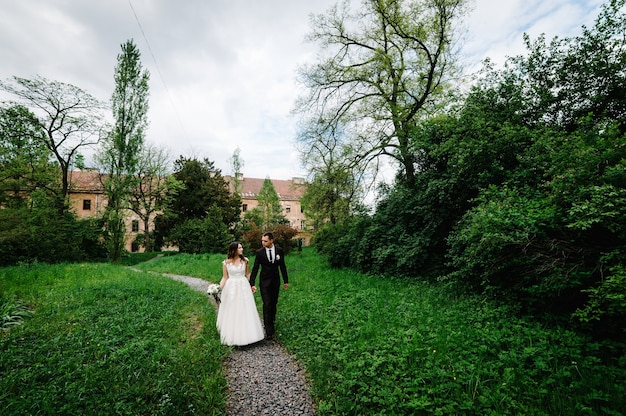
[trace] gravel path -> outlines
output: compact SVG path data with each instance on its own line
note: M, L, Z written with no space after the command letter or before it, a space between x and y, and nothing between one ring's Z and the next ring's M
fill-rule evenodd
M315 415L314 404L309 394L309 388L304 375L304 370L290 354L275 340L270 341L264 340L249 346L234 348L224 361L224 372L228 381L227 415L239 416L254 415ZM206 293L209 283L202 279L179 275L165 274L167 276L185 283L194 289Z

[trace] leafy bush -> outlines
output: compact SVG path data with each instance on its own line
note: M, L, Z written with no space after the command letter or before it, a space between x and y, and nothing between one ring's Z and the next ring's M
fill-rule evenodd
M449 237L451 265L456 269L450 276L468 283L475 288L495 286L522 289L554 269L555 264L548 252L554 247L548 243L550 230L555 230L557 213L552 205L546 204L547 200L541 197L525 196L506 188L500 189L493 187L479 199L479 205L467 213L455 232Z
M228 229L221 219L221 212L218 210L210 210L208 214L205 218L199 219L195 218L187 220L176 226L170 235L171 242L178 247L180 252L185 253L197 254L202 253L217 253L226 252L227 247L232 239Z
M623 333L626 323L626 267L621 265L615 267L610 270L610 274L603 279L599 285L583 291L589 295L589 300L584 306L575 312L574 316L589 327L595 333L602 335L610 334L610 335Z
M415 279L432 279L446 270L444 258L447 248L445 239L456 220L455 217L461 215L463 211L448 209L456 188L445 189L450 183L434 180L434 176L428 175L426 177L418 176L419 186L417 190L407 188L401 185L383 190L375 213L370 216L357 216L342 224L326 226L315 235L314 243L320 252L329 256L330 264L335 267L351 267L363 272L407 277Z
M364 267L364 259L365 253L360 253L358 249L363 248L364 235L372 224L371 218L364 216L360 217L355 217L345 223L339 224L329 224L316 233L313 242L318 252L324 254L328 259L331 266L336 268L347 267L359 268Z
M285 253L289 253L293 247L293 238L297 235L298 231L297 229L293 228L287 224L278 224L266 231L262 231L257 225L256 223L249 223L243 233L243 238L246 248L254 252L255 251L262 247L261 240L264 232L272 232L274 239L274 243L283 249Z
M253 223L246 227L242 234L242 238L245 243L244 245L246 249L248 249L253 252L258 249L262 246L261 241L263 232L257 225Z
M284 249L285 253L289 253L293 248L294 238L297 234L298 230L292 227L287 224L277 224L272 232L276 243L277 244Z
M72 215L68 213L61 215L54 209L16 209L6 208L0 210L0 266L12 265L22 262L31 262L36 261L50 263L69 262L102 259L106 257L106 251L101 241L101 226L96 220L78 220Z

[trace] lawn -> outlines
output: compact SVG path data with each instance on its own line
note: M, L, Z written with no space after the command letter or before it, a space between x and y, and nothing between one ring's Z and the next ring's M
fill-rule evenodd
M517 317L514 311L474 297L452 297L443 287L404 280L361 275L347 270L333 270L311 249L286 256L290 277L290 290L281 292L278 309L278 338L306 367L320 415L620 415L626 413L626 361L622 346L594 340L564 329L548 327ZM224 380L219 367L228 349L220 346L215 326L215 313L204 295L157 274L131 270L122 266L81 264L52 266L39 265L0 269L0 287L2 294L22 301L34 310L33 316L1 335L0 413L7 414L224 414ZM180 254L136 264L137 269L196 276L215 282L219 280L223 255L184 255Z
M0 269L0 292L3 298L20 299L34 312L32 318L25 318L23 325L13 325L0 336L0 415L184 415L188 414L217 415L224 413L223 389L227 383L221 372L221 362L229 350L220 345L215 326L215 312L204 294L192 291L182 283L155 274L139 272L124 267L105 264L68 264L51 266L38 264Z
M416 415L626 415L626 357L610 343L600 343L563 329L546 327L517 317L513 311L489 303L478 297L452 297L443 287L396 279L383 279L343 270L331 270L315 255L302 255L292 266L293 282L290 295L282 297L279 306L280 339L308 369L321 415Z

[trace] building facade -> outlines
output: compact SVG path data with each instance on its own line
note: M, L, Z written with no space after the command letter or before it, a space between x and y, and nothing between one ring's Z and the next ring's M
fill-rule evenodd
M304 211L301 204L301 199L307 189L307 185L304 179L295 177L290 180L284 180L270 179L279 198L284 217L288 220L291 227L298 230L297 238L301 239L304 245L309 245L312 235L312 231L311 227L307 225ZM257 197L263 185L265 179L257 178L248 178L240 176L238 181L239 183L239 190L242 201L241 212L243 217L247 211L255 208L259 205ZM235 179L231 176L224 176L229 184L231 193L235 193Z
M78 218L98 218L103 216L108 200L105 195L100 173L94 170L75 170L68 173L68 178L70 185L69 196L70 210L76 214ZM126 232L125 249L130 252L143 252L144 248L135 243L137 235L142 234L144 229L144 223L135 212L128 210L126 217ZM149 230L154 230L154 222L149 223Z
M70 189L69 193L70 209L80 218L97 218L102 217L108 201L105 195L100 173L92 170L73 170L69 174ZM313 230L307 225L303 209L300 201L307 187L303 178L294 178L290 180L271 180L280 200L283 214L288 220L291 227L299 231L296 238L302 239L303 245L309 245ZM265 179L240 177L240 190L242 201L241 210L242 218L246 211L251 210L258 206L257 196L261 189ZM126 239L125 248L131 253L145 250L134 242L138 234L143 234L144 224L136 213L128 211L126 219ZM230 191L234 192L234 178L230 176L224 176L230 187ZM150 222L149 230L154 230L154 222Z

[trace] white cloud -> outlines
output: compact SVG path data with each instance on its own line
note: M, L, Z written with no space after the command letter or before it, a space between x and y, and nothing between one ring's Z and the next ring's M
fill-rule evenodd
M304 37L309 30L309 14L325 12L335 1L331 0L264 0L188 0L181 2L158 0L0 0L0 55L2 59L0 78L41 76L79 86L103 101L108 101L114 88L113 73L121 43L132 38L141 50L143 64L151 73L148 141L167 148L176 157L180 155L210 158L225 173L230 173L228 162L236 148L240 148L246 176L285 179L302 174L294 144L295 122L290 116L298 90L295 79L297 67L315 56L316 46L304 43ZM533 37L545 32L548 40L555 35L568 36L578 32L583 23L591 26L601 0L506 0L474 0L476 6L466 21L469 31L464 53L474 64L487 57L501 63L505 56L523 53L522 32L527 32Z
M467 22L469 27L469 38L466 45L465 54L480 60L488 57L497 64L503 64L507 56L516 56L526 52L523 41L523 33L527 33L533 40L544 33L547 41L551 40L554 36L565 37L579 34L582 25L591 26L603 1L599 0L508 0L504 2L500 0L476 0L474 9Z

